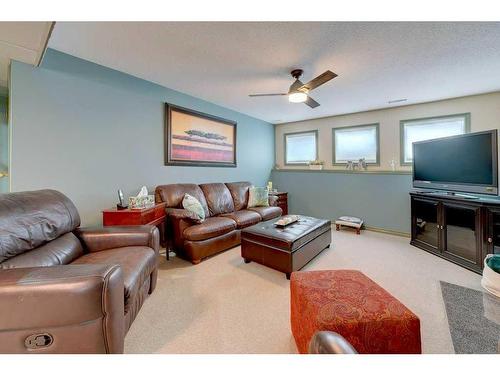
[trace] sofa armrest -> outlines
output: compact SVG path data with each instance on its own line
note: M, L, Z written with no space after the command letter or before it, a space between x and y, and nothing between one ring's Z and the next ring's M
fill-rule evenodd
M113 226L97 228L77 228L74 232L81 241L86 249L90 252L95 252L114 248L130 246L146 246L152 248L157 254L159 251L159 231L155 226L149 225L141 226Z
M122 271L119 265L64 265L49 267L23 268L0 270L0 353L122 353L124 338L124 284Z
M192 212L185 209L173 208L166 208L166 214L169 218L177 220L186 220L191 221L194 223L200 223L200 220L198 216Z
M169 238L169 247L173 250L178 250L183 248L184 242L184 238L183 233L186 228L196 225L200 223L200 221L197 215L185 209L173 208L166 208L167 235Z
M270 206L277 206L278 201L278 197L275 195L269 195L268 199L269 205Z
M309 344L309 350L308 350L310 354L357 354L357 352L346 339L342 336L334 332L328 331L317 331L313 336Z

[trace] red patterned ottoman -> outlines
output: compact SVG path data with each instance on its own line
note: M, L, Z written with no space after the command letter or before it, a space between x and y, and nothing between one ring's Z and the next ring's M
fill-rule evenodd
M324 330L336 332L345 337L359 353L386 354L416 354L421 353L420 319L394 297L377 284L362 273L354 270L333 270L329 271L316 271L292 272L290 284L291 294L291 328L299 353L307 353L309 342L315 332Z

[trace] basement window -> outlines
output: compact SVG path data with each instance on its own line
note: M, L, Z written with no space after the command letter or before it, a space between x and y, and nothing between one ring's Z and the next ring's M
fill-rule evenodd
M464 134L470 132L470 113L436 117L407 120L400 121L400 157L401 165L412 165L413 159L413 142Z
M364 158L366 163L370 165L379 165L379 123L370 124L346 127L334 128L332 130L333 165L344 165L351 161L357 162Z
M318 156L318 134L317 130L312 131L291 133L284 134L285 156L285 165L305 165L314 160L317 160Z

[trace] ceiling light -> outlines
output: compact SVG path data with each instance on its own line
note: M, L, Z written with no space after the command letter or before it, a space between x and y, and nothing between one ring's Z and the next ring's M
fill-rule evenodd
M302 92L293 92L288 95L288 100L293 103L302 103L306 101L307 99L307 94L306 94Z

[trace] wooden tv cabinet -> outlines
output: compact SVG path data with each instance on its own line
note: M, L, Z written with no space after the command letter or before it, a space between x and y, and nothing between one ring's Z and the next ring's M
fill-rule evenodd
M414 191L409 193L411 198L411 244L438 256L446 259L477 273L481 274L485 256L490 253L500 253L500 197L460 193L451 194L444 192L422 191ZM477 199L467 198L474 195Z

